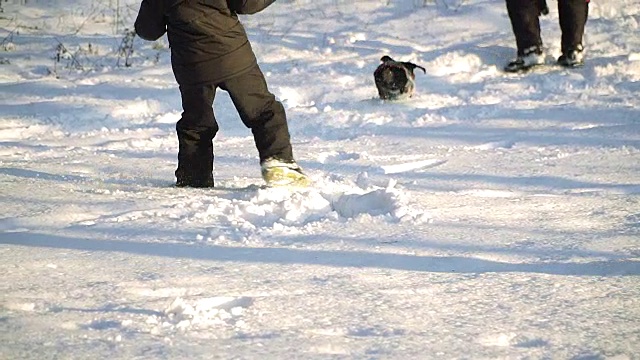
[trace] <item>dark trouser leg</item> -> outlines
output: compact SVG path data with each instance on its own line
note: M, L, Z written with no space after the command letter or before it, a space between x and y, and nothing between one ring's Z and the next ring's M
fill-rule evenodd
M540 33L539 14L540 10L537 0L506 0L507 9L516 41L519 56L524 55L524 51L532 47L537 46L542 47L542 42Z
M176 129L179 143L178 164L176 175L179 184L182 180L188 186L198 186L212 176L213 164L213 146L212 141L218 130L218 125L215 119L212 106L215 95L216 87L211 85L201 86L180 86L183 111L181 120L177 122Z
M244 124L252 131L261 162L270 157L275 157L285 160L293 160L292 149L285 110L283 106L268 89L265 78L257 64L256 66L246 73L228 80L218 86L228 92Z
M588 1L584 0L558 0L558 5L560 24L562 32L562 53L565 54L569 51L578 49L578 47L582 46L582 42L588 15Z

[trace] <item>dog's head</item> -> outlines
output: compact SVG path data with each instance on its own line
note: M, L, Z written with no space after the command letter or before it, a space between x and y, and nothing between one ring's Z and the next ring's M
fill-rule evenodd
M382 63L377 68L374 73L374 79L380 98L384 100L395 100L413 96L415 88L415 75L414 71L417 67L426 73L425 68L409 62L399 62L394 60L390 57L385 55L381 59Z

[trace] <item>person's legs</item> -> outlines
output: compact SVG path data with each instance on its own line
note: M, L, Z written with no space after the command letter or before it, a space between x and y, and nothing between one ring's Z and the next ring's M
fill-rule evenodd
M228 92L244 124L252 131L261 163L270 158L276 158L286 161L293 161L293 155L285 110L283 106L268 89L265 78L257 64L250 71L219 84L220 88Z
M216 87L212 85L203 85L201 86L180 86L183 110L182 117L176 124L176 129L179 143L178 164L176 172L177 186L202 187L213 187L213 146L212 142L219 128L214 116L212 105L215 95Z
M542 10L538 0L506 0L507 9L517 46L517 58L509 63L505 67L505 71L514 72L525 70L537 65L544 63L544 55L542 49L542 41L540 31L539 15Z
M535 47L542 48L542 41L540 33L540 27L539 18L540 10L537 0L506 0L507 9L513 31L516 41L518 57L524 55L527 50Z
M559 17L562 34L561 44L562 56L558 59L558 63L565 66L578 66L583 64L583 38L588 15L588 8L589 2L586 0L558 0Z
M248 72L223 82L218 86L228 92L244 124L251 129L259 155L262 177L268 185L275 186L288 185L292 184L306 186L308 182L308 178L294 160L285 110L283 106L268 89L265 78L258 65L257 65Z

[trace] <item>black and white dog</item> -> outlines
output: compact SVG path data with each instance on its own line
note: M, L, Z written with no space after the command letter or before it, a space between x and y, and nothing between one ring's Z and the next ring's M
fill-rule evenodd
M382 63L377 68L374 73L374 79L380 98L384 100L398 100L410 97L413 95L415 88L415 76L414 72L415 68L419 68L426 74L425 68L409 62L399 62L394 60L390 57L385 55L381 59Z

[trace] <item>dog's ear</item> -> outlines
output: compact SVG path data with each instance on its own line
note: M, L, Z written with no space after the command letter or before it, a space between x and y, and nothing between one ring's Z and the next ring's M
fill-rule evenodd
M387 62L394 62L394 60L390 57L387 55L383 56L380 60L384 63Z
M426 69L423 67L410 62L403 62L403 63L413 74L413 71L417 68L421 69L426 75Z

